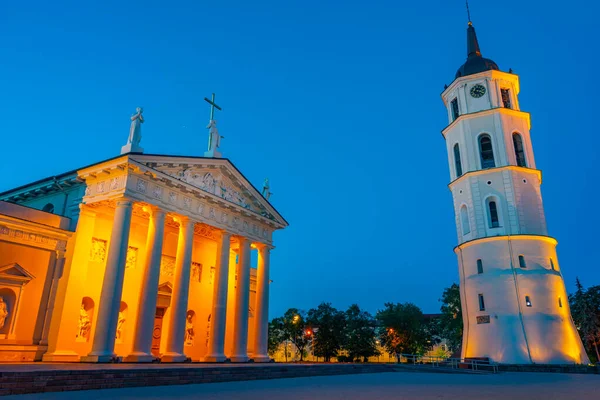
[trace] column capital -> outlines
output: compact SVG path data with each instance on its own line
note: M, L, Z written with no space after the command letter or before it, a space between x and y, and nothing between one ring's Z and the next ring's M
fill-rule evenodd
M158 206L154 205L144 205L143 207L142 205L142 210L150 214L150 216L155 216L166 215L166 211Z
M260 251L269 251L269 252L275 248L274 246L267 244L259 242L253 242L252 245Z
M134 202L133 200L126 198L120 198L115 201L117 207L132 207Z
M192 226L195 225L195 221L191 220L189 217L177 214L172 216L173 220L177 223L182 227L187 227L190 223Z

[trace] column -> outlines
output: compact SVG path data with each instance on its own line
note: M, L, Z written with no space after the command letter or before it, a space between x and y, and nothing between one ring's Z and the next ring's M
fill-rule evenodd
M91 211L87 206L79 204L79 215L73 214L73 220L77 222L74 236L67 244L67 257L64 266L63 277L59 279L54 303L54 307L48 329L48 350L43 356L42 360L46 362L78 362L81 356L74 351L75 336L77 332L79 311L85 286L91 243L95 227L96 213Z
M179 224L179 235L177 248L175 274L174 279L170 310L171 315L168 328L165 353L161 358L161 362L182 362L186 360L186 356L183 352L185 331L185 327L189 290L190 273L194 230L194 222L185 217L176 217Z
M98 315L94 329L94 338L91 352L80 360L84 362L111 362L114 357L114 346L118 316L122 294L129 235L133 202L128 200L118 200L113 220L113 225L109 245L104 276L98 309Z
M138 311L133 343L132 352L125 359L126 362L152 362L154 358L151 352L152 344L152 339L157 300L161 258L163 244L165 217L165 212L156 207L149 210L150 216L146 245L145 265L143 274L141 290L138 307Z
M48 345L48 335L55 305L56 294L58 287L58 283L63 274L64 266L66 258L65 257L65 252L61 250L55 251L53 275L50 288L50 291L48 296L46 310L41 335L39 342L40 345Z
M248 239L244 237L238 237L239 243L239 261L237 267L237 276L235 306L234 335L233 354L231 358L231 362L247 362L249 359L247 352L248 326L248 316L250 284L250 243Z
M229 262L230 244L230 233L226 232L222 232L221 239L218 243L217 248L217 261L218 269L216 272L215 283L213 291L212 320L211 329L209 335L208 351L204 361L209 362L222 362L226 360L224 352L226 325L226 311L228 291Z
M257 277L256 307L255 316L255 329L254 362L270 362L270 358L268 354L268 321L269 299L269 278L270 256L270 248L265 245L259 246Z

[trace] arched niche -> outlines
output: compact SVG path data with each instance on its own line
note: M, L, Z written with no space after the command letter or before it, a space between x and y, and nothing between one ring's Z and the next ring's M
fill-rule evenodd
M195 322L196 324L196 313L192 310L188 310L186 314L185 337L184 342L185 346L193 346L196 333Z
M16 304L17 296L15 292L10 288L5 287L0 289L0 339L4 339L8 337L11 330L12 323L15 319Z
M128 306L125 302L121 301L118 316L115 340L116 338L116 343L122 343L125 336L125 332L127 321Z
M76 342L88 342L90 338L92 325L94 314L95 308L95 304L93 300L89 297L83 297L81 302L79 314L78 325L78 329L76 337Z

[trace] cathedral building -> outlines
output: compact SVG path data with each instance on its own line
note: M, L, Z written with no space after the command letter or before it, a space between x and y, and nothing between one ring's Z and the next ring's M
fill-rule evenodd
M462 358L486 357L500 363L524 364L537 363L543 364L588 363L588 359L570 313L568 298L556 250L557 241L548 234L541 194L542 173L536 166L530 132L530 114L521 110L519 102L519 77L511 71L502 73L495 62L482 56L473 25L470 21L467 30L467 60L458 70L454 80L441 95L447 109L449 124L442 132L446 142L450 171L450 187L454 205L458 242L455 252L458 257L461 301L464 324Z
M273 248L273 232L289 225L269 202L270 194L267 181L262 191L257 190L229 160L221 157L218 147L221 139L211 112L209 149L202 157L145 154L140 146L142 109L132 116L129 139L118 156L1 193L0 200L0 361L110 362L117 359L134 362L149 362L159 359L163 362L201 361L270 362L267 351L270 252Z

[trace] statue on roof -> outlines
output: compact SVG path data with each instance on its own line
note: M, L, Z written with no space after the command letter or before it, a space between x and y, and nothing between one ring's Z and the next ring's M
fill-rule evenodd
M141 153L143 150L140 146L140 142L142 137L141 132L141 125L144 121L143 114L143 108L137 106L136 113L131 116L131 122L129 135L128 140L126 145L121 148L121 154L133 152Z
M269 179L267 177L264 181L263 185L262 194L268 201L269 199L272 194L270 191Z
M217 120L211 119L207 127L205 128L209 129L209 139L208 150L205 154L205 156L210 157L215 157L219 158L222 154L217 150L220 146L221 141L224 137L219 134L216 124L217 124Z

